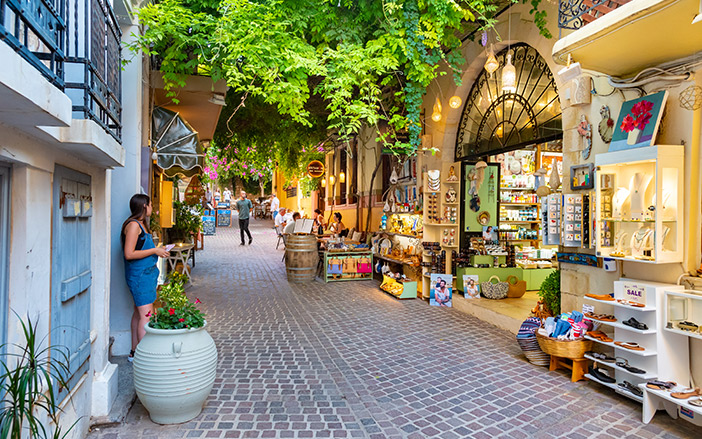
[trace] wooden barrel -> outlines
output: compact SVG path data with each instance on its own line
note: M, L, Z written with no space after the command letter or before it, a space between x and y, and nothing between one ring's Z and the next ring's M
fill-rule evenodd
M316 235L289 235L286 240L286 266L288 282L299 283L314 281L317 269L319 256L317 246L317 239Z

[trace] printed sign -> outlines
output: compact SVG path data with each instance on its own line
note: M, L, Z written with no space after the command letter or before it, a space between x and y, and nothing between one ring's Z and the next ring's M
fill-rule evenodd
M202 217L203 235L215 235L216 231L216 220L215 216L206 215Z
M321 161L317 160L312 160L307 166L307 173L310 177L314 178L318 178L324 175L325 170L325 166Z
M440 274L432 273L430 278L431 282L430 287L430 306L452 307L452 296L453 276L449 274Z
M583 304L582 309L582 313L585 314L590 313L594 313L595 308L594 305Z
M646 296L645 287L634 284L628 283L623 284L624 299L646 305Z
M231 210L227 209L226 210L222 210L218 209L217 212L217 224L216 222L217 227L230 227L231 225Z

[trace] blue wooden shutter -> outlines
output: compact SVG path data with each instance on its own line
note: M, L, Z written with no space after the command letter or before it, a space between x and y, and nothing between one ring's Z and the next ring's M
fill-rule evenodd
M56 165L53 186L52 275L51 344L62 348L68 353L70 370L69 385L68 389L60 389L59 395L61 400L84 372L88 370L90 350L90 289L92 277L91 270L91 227L92 205L90 176Z

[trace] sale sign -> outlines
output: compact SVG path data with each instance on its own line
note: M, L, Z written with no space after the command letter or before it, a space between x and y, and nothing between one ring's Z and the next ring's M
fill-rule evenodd
M643 286L632 283L624 283L623 287L624 299L627 300L645 305L646 303L646 294L645 287Z

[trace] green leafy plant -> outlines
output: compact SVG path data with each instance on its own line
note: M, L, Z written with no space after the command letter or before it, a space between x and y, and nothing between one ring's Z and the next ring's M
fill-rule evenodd
M541 299L546 310L550 312L553 316L560 314L561 306L561 293L560 270L555 270L541 284L538 294Z
M182 277L179 278L172 278L170 282L162 286L159 292L158 298L161 304L150 316L149 326L156 329L176 329L199 328L205 325L205 314L195 306L202 302L197 298L194 303L189 300L185 294L183 284Z
M0 437L18 439L25 437L61 439L68 435L77 422L72 425L64 433L59 423L59 403L56 399L56 395L60 389L67 387L66 378L69 372L68 350L55 346L43 347L43 342L47 339L38 340L37 323L27 316L26 322L17 316L20 321L25 343L8 344L1 346L0 363L0 393L2 397L0 404ZM47 432L47 428L41 421L44 414L55 427Z
M201 216L201 206L190 206L181 202L174 202L175 216L175 222L170 235L172 240L188 241L191 237L191 235L196 233L201 230L202 223Z

